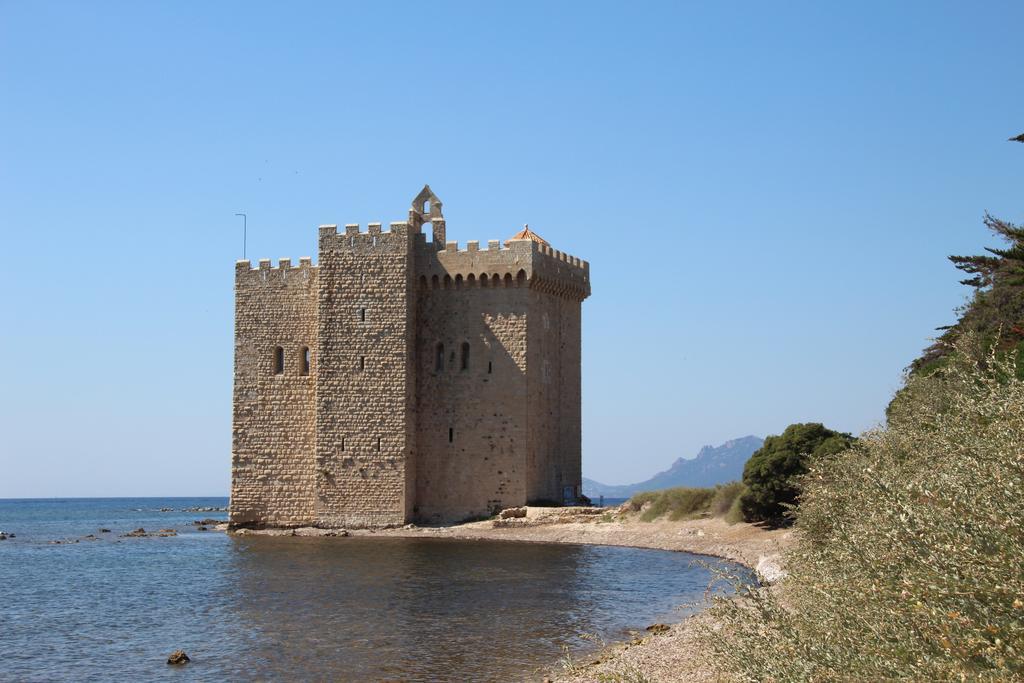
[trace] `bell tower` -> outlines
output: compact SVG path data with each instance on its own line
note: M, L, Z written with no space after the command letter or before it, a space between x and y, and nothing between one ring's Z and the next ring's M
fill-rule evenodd
M428 185L426 185L414 199L409 212L409 224L413 233L419 231L425 223L430 223L432 227L432 241L435 249L440 251L445 248L446 241L445 221L442 211L442 202L433 192Z

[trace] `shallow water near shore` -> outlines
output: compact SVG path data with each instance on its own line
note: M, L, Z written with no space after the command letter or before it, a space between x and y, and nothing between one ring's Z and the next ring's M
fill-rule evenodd
M628 637L627 630L682 617L680 606L701 601L712 575L689 554L629 548L421 538L350 537L346 538L233 537L214 531L198 531L193 520L226 517L223 512L184 512L188 508L225 507L226 498L0 501L0 529L17 536L0 542L0 640L2 680L153 680L212 681L229 679L298 680L508 681L539 678L531 672L556 665L566 646L578 657L596 648L595 642L578 637L585 634L611 641ZM174 528L178 536L133 538L119 536L140 526L149 531ZM168 653L181 647L193 661L176 669L165 664ZM81 540L90 533L99 540Z

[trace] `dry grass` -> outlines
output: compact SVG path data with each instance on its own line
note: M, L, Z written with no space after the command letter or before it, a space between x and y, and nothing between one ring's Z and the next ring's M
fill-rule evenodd
M743 491L743 485L739 482L732 482L711 488L702 488L680 487L636 494L630 499L629 504L633 511L642 511L641 520L648 522L666 516L673 521L709 516L722 517L731 522L742 521L738 505L739 498Z

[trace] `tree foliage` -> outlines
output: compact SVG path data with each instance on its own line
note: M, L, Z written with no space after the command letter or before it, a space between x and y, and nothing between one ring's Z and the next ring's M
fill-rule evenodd
M948 360L957 340L967 334L978 341L978 347L970 350L974 360L984 362L985 352L995 341L999 339L999 352L1017 355L1017 361L1023 360L1024 344L1024 228L986 213L983 220L986 228L1002 242L1001 247L986 247L986 254L949 256L950 262L968 276L960 281L974 290L968 302L958 310L959 318L954 325L943 328L944 332L910 367L911 374L919 374L942 368ZM1024 134L1009 140L1024 142ZM1017 362L1018 371L1024 371L1024 363Z
M987 254L948 257L954 265L969 276L960 282L975 288L972 297L959 311L959 320L942 334L911 366L911 374L925 374L943 367L948 361L958 339L967 335L977 342L974 348L966 349L974 361L984 363L987 349L998 343L997 353L1015 355L1019 361L1024 345L1024 228L986 214L984 220L986 227L1003 241L1005 246L1001 248L986 248ZM1024 364L1020 364L1017 370L1024 370Z
M753 454L745 466L742 480L746 489L739 502L746 521L766 522L774 526L786 525L790 520L787 511L797 504L800 494L800 477L808 472L808 463L816 459L842 451L849 447L853 439L849 434L833 431L818 423L797 424L788 426L782 435L768 437L761 448Z

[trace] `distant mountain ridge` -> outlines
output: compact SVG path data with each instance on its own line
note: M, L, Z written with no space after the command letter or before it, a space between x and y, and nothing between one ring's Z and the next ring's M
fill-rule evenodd
M696 487L707 487L741 479L744 465L751 455L763 445L763 438L751 435L728 441L716 447L704 446L694 459L679 458L666 470L645 481L634 484L620 485L607 485L587 478L583 478L583 493L592 499L601 496L608 498L627 498L639 492L683 486Z

